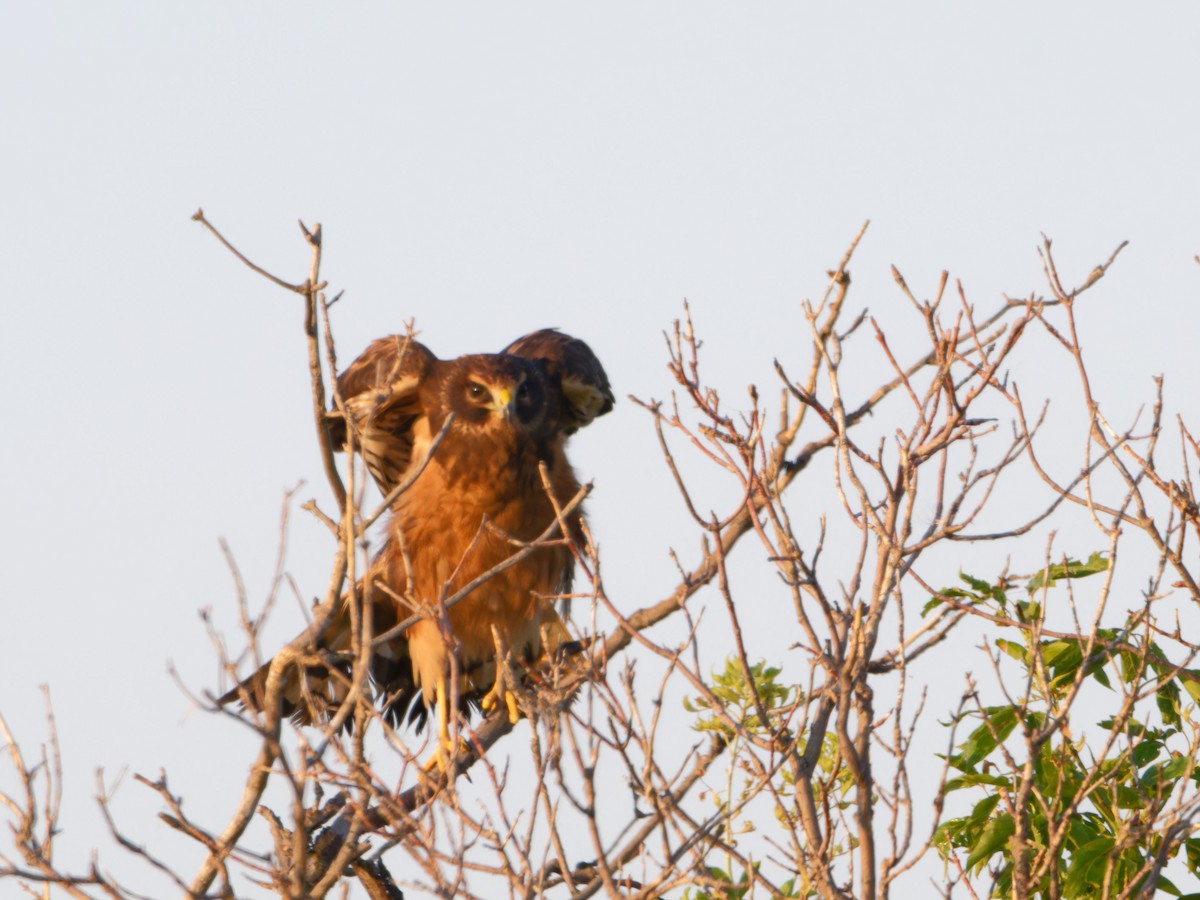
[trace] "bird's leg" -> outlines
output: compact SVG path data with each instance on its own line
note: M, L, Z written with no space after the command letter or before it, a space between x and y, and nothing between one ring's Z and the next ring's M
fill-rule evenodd
M496 676L492 687L480 702L481 708L485 714L489 714L498 707L501 698L506 708L510 724L515 724L521 719L516 694L509 688L512 682L510 654L497 628L493 626L492 630L497 652L495 668Z
M443 674L438 676L435 689L435 704L438 734L437 746L434 755L423 765L426 772L436 768L445 773L449 771L452 752L455 746L450 733L450 703L449 698L450 688L449 679ZM465 747L465 741L460 744Z
M438 723L439 749L448 755L451 745L449 699L449 688L448 679L443 675L437 680L436 699L436 710Z

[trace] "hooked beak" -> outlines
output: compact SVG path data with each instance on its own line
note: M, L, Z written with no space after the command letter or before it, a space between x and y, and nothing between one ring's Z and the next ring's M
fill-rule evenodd
M498 387L493 395L495 402L493 408L502 414L506 419L510 420L514 417L516 410L516 405L513 391L506 387Z

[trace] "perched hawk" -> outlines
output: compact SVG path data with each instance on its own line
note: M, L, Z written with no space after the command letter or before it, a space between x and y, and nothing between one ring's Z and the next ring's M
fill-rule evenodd
M438 606L554 526L558 512L581 488L563 451L566 437L612 408L614 398L602 366L585 342L548 328L517 339L500 353L441 360L413 339L395 335L374 341L337 380L345 415L331 414L331 430L336 446L356 446L385 497L407 481L412 483L393 500L387 537L362 583L373 634L382 634L415 614L420 618L400 635L374 651L370 672L386 718L397 725L407 716L423 721L427 706L436 706L439 735L445 746L451 708L479 700L486 709L503 701L515 720L515 703L496 674L497 636L510 656L533 660L562 641L566 633L554 609L554 597L570 590L574 557L564 542L542 547L479 584L446 612L447 635L439 622ZM350 618L343 608L315 646L324 661L284 673L282 712L304 723L329 716L345 696L349 683ZM267 665L220 701L240 700L262 706ZM579 508L565 516L566 539L581 540ZM452 652L459 672L459 696L449 696Z

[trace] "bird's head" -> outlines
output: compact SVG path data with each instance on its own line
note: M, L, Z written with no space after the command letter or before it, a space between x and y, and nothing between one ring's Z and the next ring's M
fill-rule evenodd
M543 374L537 366L524 359L499 355L465 356L455 361L455 371L446 383L446 406L455 413L457 423L470 431L488 431L537 432L545 425L548 416L546 387Z

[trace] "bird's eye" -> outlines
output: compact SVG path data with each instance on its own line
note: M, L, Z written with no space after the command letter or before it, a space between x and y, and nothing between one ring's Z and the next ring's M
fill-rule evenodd
M525 400L529 398L530 394L530 389L528 384L523 382L520 385L517 392L518 399Z
M467 389L467 393L469 398L474 401L480 401L488 398L488 391L483 386L476 383L470 383Z

